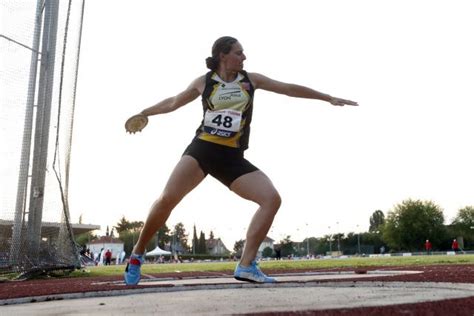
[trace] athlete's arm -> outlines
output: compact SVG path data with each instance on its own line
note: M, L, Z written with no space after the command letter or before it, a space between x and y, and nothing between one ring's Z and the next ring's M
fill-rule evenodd
M149 116L167 113L174 111L179 108L195 100L198 96L202 94L204 88L205 82L205 76L201 76L193 81L185 90L178 94L172 97L167 98L148 108L147 108L140 113Z
M255 89L261 89L293 97L315 99L323 100L332 104L341 106L346 105L358 105L356 102L335 97L329 95L301 85L286 83L278 81L257 73L249 73L249 77Z

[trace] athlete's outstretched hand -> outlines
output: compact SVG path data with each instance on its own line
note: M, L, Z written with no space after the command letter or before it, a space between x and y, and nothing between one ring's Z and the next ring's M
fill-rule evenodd
M335 97L331 97L331 98L329 101L332 105L339 106L349 105L354 106L358 106L358 103L353 101L348 100Z

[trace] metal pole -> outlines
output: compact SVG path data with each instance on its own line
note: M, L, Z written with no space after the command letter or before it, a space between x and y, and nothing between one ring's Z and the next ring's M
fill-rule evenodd
M174 257L176 254L176 242L177 244L176 237L176 229L175 232L173 234L173 244L172 253Z
M358 233L357 237L358 249L358 254L361 255L360 240L360 232L359 225L356 225L357 229L357 233Z
M359 256L361 254L360 241L360 232L358 232L358 250Z
M29 254L34 263L38 259L41 236L41 226L43 209L45 180L47 160L52 97L53 93L54 73L58 12L59 0L46 0L45 5L44 30L43 34L42 53L39 84L38 101L35 130L35 141L34 145L32 174L29 211L28 212L28 226Z
M329 250L331 256L332 254L332 239L331 228L329 225L328 228L330 233L329 238Z
M307 237L307 256L309 259L309 237ZM307 236L308 234L309 236L308 231L308 223L306 223Z
M19 249L21 245L21 237L28 186L29 163L30 159L32 130L34 111L34 103L36 92L37 73L39 53L38 53L41 34L42 16L42 1L38 0L37 3L35 18L35 25L33 39L29 78L26 105L26 109L23 134L22 147L20 162L20 166L17 189L17 194L15 212L12 235L12 243L10 249L10 263L14 264L18 263Z

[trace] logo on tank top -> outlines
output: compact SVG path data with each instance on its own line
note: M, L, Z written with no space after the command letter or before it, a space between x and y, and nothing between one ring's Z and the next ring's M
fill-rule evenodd
M234 98L241 98L242 96L241 90L239 89L232 89L231 91L227 92L219 93L218 96L218 100L221 101L231 101L233 97ZM224 90L223 88L222 90Z

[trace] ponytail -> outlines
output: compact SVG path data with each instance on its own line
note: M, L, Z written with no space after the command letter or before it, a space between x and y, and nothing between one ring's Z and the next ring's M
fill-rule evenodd
M209 57L205 59L207 68L213 71L217 70L218 65L218 61L213 57Z

